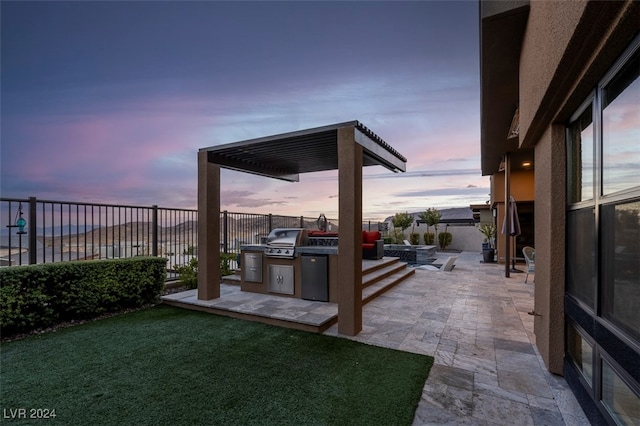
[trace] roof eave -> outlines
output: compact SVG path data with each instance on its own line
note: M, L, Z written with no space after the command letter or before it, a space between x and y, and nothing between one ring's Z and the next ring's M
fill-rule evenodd
M507 139L510 127L519 102L519 67L521 48L530 9L528 0L514 2L485 2L492 7L500 5L498 12L493 14L486 10L481 2L480 48L481 98L481 168L483 176L498 173L500 163L505 153L517 151L518 147L518 138Z

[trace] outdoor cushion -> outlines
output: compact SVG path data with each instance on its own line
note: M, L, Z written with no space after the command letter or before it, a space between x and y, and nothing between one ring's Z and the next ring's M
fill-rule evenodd
M366 231L362 230L362 241L363 259L381 259L384 255L384 246L380 231Z
M338 233L337 232L319 231L313 230L315 231L308 231L308 236L311 237L338 237Z
M363 243L368 244L375 244L375 241L381 239L381 233L378 231L363 231Z

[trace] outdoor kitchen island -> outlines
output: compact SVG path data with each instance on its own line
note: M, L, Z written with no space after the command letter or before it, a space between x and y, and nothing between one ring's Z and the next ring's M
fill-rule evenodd
M265 245L241 245L241 290L256 293L273 294L302 299L337 303L338 251L338 246L328 246L310 245L306 230L292 228L290 229L276 229L269 234Z

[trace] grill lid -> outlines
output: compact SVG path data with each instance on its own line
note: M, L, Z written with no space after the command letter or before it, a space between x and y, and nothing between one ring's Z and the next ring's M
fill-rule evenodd
M300 228L276 228L271 231L267 238L266 243L268 247L284 247L289 248L307 244L308 237L306 229Z

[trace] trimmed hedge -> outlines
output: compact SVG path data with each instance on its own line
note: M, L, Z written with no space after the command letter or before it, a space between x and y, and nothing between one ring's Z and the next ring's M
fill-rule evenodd
M91 318L102 314L140 306L158 301L165 284L167 259L154 257L137 257L135 258L68 262L0 268L0 325L3 335L12 334L50 326L60 322Z
M451 244L452 240L452 234L448 232L442 232L438 234L438 237L440 249L445 250L447 246Z

